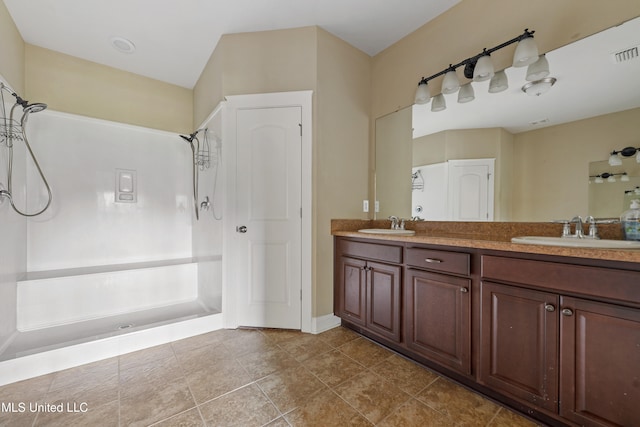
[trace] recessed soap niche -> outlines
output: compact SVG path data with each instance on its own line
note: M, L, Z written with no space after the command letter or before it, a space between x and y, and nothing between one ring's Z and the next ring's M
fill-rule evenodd
M115 169L115 203L137 203L137 173L135 170L121 169Z

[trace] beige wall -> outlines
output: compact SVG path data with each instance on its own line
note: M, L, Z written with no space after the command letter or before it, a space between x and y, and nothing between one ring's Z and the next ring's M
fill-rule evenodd
M317 53L316 42L318 29L314 26L294 29L223 35L194 88L194 126L198 126L224 97L232 95L316 89L316 71Z
M314 222L315 276L315 316L333 313L333 241L329 231L331 218L366 218L368 214L362 213L362 200L368 198L368 154L370 103L370 57L336 37L319 28L318 35L316 114L315 118L316 136L314 143L314 184L313 199L315 218Z
M180 133L188 133L192 131L192 91L184 88L141 76L31 45L26 46L26 95L28 99L46 103L54 110Z
M379 118L375 121L376 155L375 184L375 193L380 205L375 217L383 219L392 215L404 218L412 217L412 193L410 182L414 145L412 131L412 111L410 107L399 111Z
M194 123L200 123L225 96L230 95L307 90L314 90L313 181L313 316L321 316L333 313L333 249L330 231L330 219L342 217L367 217L362 212L362 200L368 196L368 156L370 104L370 57L318 27L306 27L295 29L225 35L213 53L194 89Z
M569 219L576 215L586 216L590 214L589 209L588 190L589 162L608 160L608 153L629 146L638 146L638 123L640 123L640 108L629 110L519 134L514 137L514 169L518 171L514 176L513 207L513 219L519 221L548 221L554 219ZM548 212L553 212L555 216L551 218Z
M459 4L449 10L374 57L372 65L372 81L373 85L372 116L378 117L412 104L416 86L421 77L437 73L452 63L457 63L480 52L484 48L493 47L522 33L525 28L536 30L535 38L540 51L546 52L587 36L634 17L640 15L640 0L535 0L462 0ZM497 70L511 65L514 47L510 46L492 55ZM440 92L441 77L431 83L433 95Z
M19 93L24 93L24 56L25 44L12 19L4 3L0 1L0 74L13 89Z

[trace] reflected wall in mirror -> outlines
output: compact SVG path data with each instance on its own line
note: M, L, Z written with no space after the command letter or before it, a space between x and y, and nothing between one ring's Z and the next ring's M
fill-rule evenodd
M588 183L589 191L589 211L594 217L603 218L618 218L622 213L630 208L631 201L635 199L640 200L640 165L634 157L622 159L622 165L618 166L610 166L607 160L592 162L589 165L589 179ZM603 182L596 182L595 177L605 175ZM621 175L627 173L628 181L621 181ZM611 175L615 178L615 182L611 182L606 176Z
M629 146L640 147L640 58L616 63L613 53L640 44L640 17L546 54L552 74L558 81L549 92L539 97L527 96L521 89L526 69L508 69L510 89L496 94L487 94L488 82L474 83L477 100L466 104L456 104L456 94L447 95L447 111L430 112L430 104L409 107L376 119L376 151L375 192L380 208L376 218L385 218L392 215L408 218L414 216L411 203L412 187L412 167L462 159L495 158L495 188L494 221L547 221L555 219L568 219L576 215L604 217L620 216L622 202L616 204L616 213L602 208L597 196L593 201L588 179L591 162L606 161L610 152Z

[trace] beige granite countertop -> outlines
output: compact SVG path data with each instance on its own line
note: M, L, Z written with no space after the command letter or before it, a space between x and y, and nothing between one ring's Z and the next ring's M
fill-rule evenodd
M583 258L640 263L640 250L582 248L511 243L511 237L532 235L539 236L560 236L562 228L560 224L534 223L471 223L449 222L408 222L406 228L416 231L415 236L405 236L361 233L356 230L368 228L389 228L389 220L332 220L331 227L331 234L335 236L353 237L357 238L450 246L479 249L484 249ZM602 238L613 239L618 239L622 236L618 225L614 224L609 226L601 226L600 233Z

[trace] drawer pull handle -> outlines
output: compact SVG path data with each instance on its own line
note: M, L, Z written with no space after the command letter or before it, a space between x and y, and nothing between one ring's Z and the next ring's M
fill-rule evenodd
M546 304L545 306L545 310L548 312L554 312L555 310L555 306L551 304Z
M467 293L469 292L468 288L464 287L460 288L460 291L463 293Z
M425 262L430 263L442 263L443 261L439 259L431 258L427 258L426 257Z
M566 308L562 310L562 314L566 316L571 316L573 315L573 311L571 309L567 308Z

